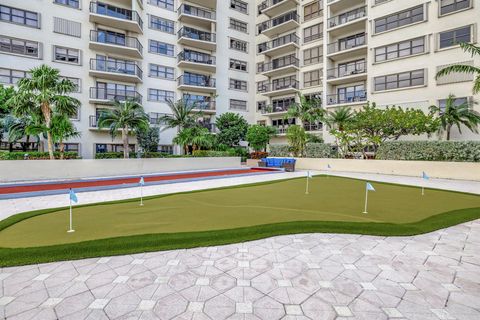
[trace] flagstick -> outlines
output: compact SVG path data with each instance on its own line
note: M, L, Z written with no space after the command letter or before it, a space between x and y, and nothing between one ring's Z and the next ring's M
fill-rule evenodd
M143 203L143 185L140 186L141 199L140 206L141 206L145 205Z
M72 225L73 227L72 214L72 201L70 197L70 205L69 220L70 220L68 233L71 233L76 232L74 231Z
M307 194L308 196L309 192L309 179L310 179L307 173L306 191L305 194Z
M365 208L363 213L365 214L369 213L367 212L368 198L368 188L366 188L365 203Z
M422 186L422 196L424 196L424 186Z

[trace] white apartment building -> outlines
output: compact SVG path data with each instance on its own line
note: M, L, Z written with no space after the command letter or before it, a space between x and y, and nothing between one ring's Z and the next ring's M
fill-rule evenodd
M286 129L293 123L303 125L307 131L323 136L326 141L332 141L322 123L303 124L297 119L285 119L286 110L292 102L298 101L298 94L322 98L323 106L329 110L343 106L360 107L370 100L380 106L395 105L426 109L433 104L442 104L450 92L460 101L480 99L472 96L473 76L453 75L435 81L435 73L443 66L459 62L480 65L479 61L462 52L456 43L460 41L478 42L478 25L480 21L480 0L189 0L110 0L98 1L76 0L0 0L0 83L13 85L33 67L45 63L59 69L62 75L78 83L77 98L83 103L74 123L83 136L76 140L68 141L68 149L78 151L85 158L93 158L96 152L122 151L120 138L112 139L107 130L99 130L96 119L114 98L121 100L132 97L139 99L150 117L151 124L162 127L158 120L161 115L170 112L166 100L196 101L202 114L201 123L215 133L214 117L226 112L238 112L248 121L277 127L279 135L272 143L284 142ZM161 130L159 151L173 152L172 140L176 133L175 129ZM480 139L479 135L464 131L462 136L456 131L453 139ZM133 135L131 149L137 148Z

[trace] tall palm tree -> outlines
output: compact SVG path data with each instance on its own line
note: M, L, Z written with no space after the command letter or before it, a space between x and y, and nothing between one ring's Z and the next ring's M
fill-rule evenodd
M166 128L177 128L177 132L180 132L182 129L190 127L195 125L196 121L201 115L200 113L193 111L196 107L196 103L188 103L184 100L179 100L178 102L174 102L168 99L167 103L173 114L167 114L161 117L159 120L166 124Z
M477 94L480 93L480 68L470 65L455 64L450 66L446 67L439 71L436 75L436 79L452 73L460 73L473 74L475 77L473 89L473 94ZM473 44L462 42L464 43L460 43L460 47L466 52L471 54L472 57L479 56L480 58L480 47Z
M298 118L304 123L313 123L324 120L325 110L321 108L322 104L320 99L309 99L305 96L300 94L299 99L300 101L290 105L285 116L285 119L292 118Z
M59 144L60 159L63 160L64 158L65 144L65 140L81 137L81 133L77 129L69 118L65 116L60 114L55 114L52 119L52 136L55 142Z
M149 125L148 115L144 111L143 107L137 102L133 100L128 100L123 102L115 101L113 109L107 110L100 115L98 123L99 128L109 127L112 138L115 138L119 130L121 131L124 150L123 149L125 159L129 159L129 138L128 136L131 131L141 130L145 130Z
M48 145L48 150L51 161L54 159L54 149L51 129L53 113L61 114L70 117L74 116L77 112L80 102L78 99L68 96L76 90L76 86L72 81L61 78L59 71L44 64L29 71L31 77L21 79L18 83L18 93L10 100L13 107L13 113L18 117L23 117L28 115L41 113L46 130Z
M474 110L471 105L467 101L459 105L455 105L455 95L450 94L447 99L445 105L445 109L443 110L438 106L431 106L430 108L431 112L439 115L440 122L440 126L439 133L446 132L446 140L450 140L451 132L452 127L456 126L461 134L461 125L463 125L473 132L478 133L478 127L480 123L480 113Z
M326 116L325 120L330 127L338 129L340 131L344 131L345 125L351 121L352 121L354 117L354 113L350 107L348 107L344 106L336 109L333 111L328 112L327 116Z

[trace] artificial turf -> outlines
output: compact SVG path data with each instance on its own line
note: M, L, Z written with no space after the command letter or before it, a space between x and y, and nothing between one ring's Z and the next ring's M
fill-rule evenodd
M230 243L257 239L274 235L307 232L332 232L383 235L411 235L431 231L480 217L480 199L479 195L428 189L423 197L419 188L374 182L376 192L369 193L369 214L363 214L365 181L335 177L318 176L310 181L310 194L305 195L305 179L292 179L278 182L153 197L146 199L145 206L140 207L138 200L81 206L74 209L74 234L67 234L68 212L66 208L19 214L0 222L0 265L10 265L157 250Z

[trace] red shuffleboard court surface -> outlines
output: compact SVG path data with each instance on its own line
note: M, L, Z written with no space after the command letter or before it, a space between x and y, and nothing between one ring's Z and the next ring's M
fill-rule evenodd
M69 180L49 182L17 183L0 185L0 199L7 199L32 196L59 194L71 188L77 191L92 191L131 187L138 185L141 175L135 176L107 178L92 178L81 180ZM281 172L280 170L271 168L247 168L243 169L239 169L219 170L172 173L168 173L144 175L144 179L145 185L150 185L201 180L207 179L224 178L230 176L234 177L238 176L264 174L270 173Z

